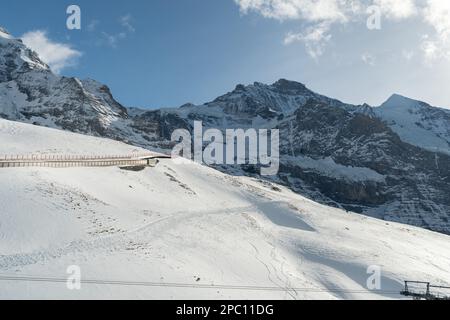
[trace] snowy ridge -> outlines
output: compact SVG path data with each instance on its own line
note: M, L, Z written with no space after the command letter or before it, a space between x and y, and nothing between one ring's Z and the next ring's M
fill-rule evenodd
M435 152L450 154L450 110L432 107L426 103L404 97L400 95L394 95L379 107L375 108L375 112L381 119L385 120L388 124L401 138L404 141L422 148Z
M313 99L335 105L344 105L340 101L334 100L315 93L308 89L303 84L283 79L281 79L271 85L267 85L256 82L252 85L246 86L242 85L238 85L234 91L218 98L206 105L211 106L218 106L223 109L226 113L237 114L248 114L253 115L262 113L264 116L268 117L272 114L290 115L300 107L306 104L309 99Z

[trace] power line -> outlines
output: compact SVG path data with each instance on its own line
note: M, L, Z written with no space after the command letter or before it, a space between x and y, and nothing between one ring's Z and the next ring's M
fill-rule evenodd
M371 294L398 295L400 294L400 288L398 291L390 290L377 290L371 291L360 289L356 289L326 288L326 289L302 287L285 287L263 286L241 285L209 284L195 284L171 282L145 282L131 281L109 280L103 280L85 279L80 282L84 284L111 285L126 286L157 287L184 288L203 289L245 290L248 291L289 291L308 292L325 293L329 292L334 293L348 293ZM38 277L26 276L16 276L0 275L0 281L40 282L57 283L67 283L68 280L64 278Z

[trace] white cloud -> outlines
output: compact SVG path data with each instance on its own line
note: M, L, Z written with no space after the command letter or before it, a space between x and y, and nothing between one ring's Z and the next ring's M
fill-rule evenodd
M322 23L317 25L310 27L304 32L298 33L293 33L291 32L286 35L284 42L287 45L292 43L296 41L300 41L304 43L308 54L313 58L316 59L323 55L325 47L331 39L331 35L329 33L329 25L326 23Z
M450 0L233 0L239 7L242 14L253 12L267 18L283 21L289 20L301 23L303 30L287 33L284 40L285 45L298 41L303 42L309 55L315 59L324 54L325 48L331 37L332 33L336 30L333 26L355 22L359 23L369 18L366 9L370 6L379 6L382 20L397 21L414 18L425 27L425 23L432 27L434 32L426 35L418 40L422 45L415 50L419 53L421 50L427 62L439 59L450 59ZM415 53L411 52L404 57L410 61Z
M418 14L419 9L416 3L416 1L412 0L375 0L373 4L380 7L383 14L388 18L396 20L404 19L412 17Z
M127 36L128 35L124 32L122 32L115 34L109 34L105 32L102 32L104 39L108 45L114 48L117 48L118 42L121 40L126 38Z
M402 56L405 60L410 61L414 58L415 54L415 52L411 50L403 50L402 52Z
M263 17L270 18L282 21L289 20L302 20L311 24L306 29L300 32L288 32L283 43L287 45L297 41L303 42L307 52L312 58L317 59L324 54L326 46L331 39L330 26L334 23L346 23L352 15L361 10L361 6L358 0L255 0L235 0L243 14L254 12L261 14Z
M69 44L58 43L49 39L46 32L41 30L35 30L37 31L26 32L21 38L24 44L36 52L43 61L50 66L51 69L56 73L60 73L63 69L75 65L76 59L80 57L82 53L72 48Z
M384 14L389 18L398 19L408 18L417 14L419 10L415 0L234 0L239 6L242 13L246 14L251 11L256 12L265 17L277 19L282 21L285 20L300 19L313 22L324 21L329 23L342 22L347 22L352 18L365 12L368 6L375 5L379 6ZM445 0L435 0L438 1L447 1Z
M315 22L320 21L336 22L338 21L343 22L347 20L346 11L351 8L350 4L355 1L329 0L234 0L239 6L241 11L245 14L251 11L259 13L264 17L276 19L283 21L283 20L302 19Z
M123 16L119 19L120 23L128 32L133 33L136 31L134 26L131 24L132 20L132 18L131 14L126 14L128 15Z
M100 21L93 19L95 20L93 20L88 24L87 28L89 32L91 32L95 31L97 27L100 23Z
M116 33L101 32L102 38L97 41L97 45L107 45L113 48L117 48L120 41L126 39L130 34L135 32L136 30L132 23L133 18L130 13L119 18L118 21L123 30Z
M362 54L361 58L363 62L370 66L375 66L376 62L376 60L375 56L367 52Z
M444 0L428 0L427 5L424 10L425 21L434 27L440 37L444 40L449 40L450 36L450 1Z
M425 56L428 62L441 58L450 59L450 1L446 0L427 0L427 4L424 10L424 18L427 23L433 27L436 32L434 36L426 35L424 38L422 46Z
M431 62L439 57L440 53L438 52L440 51L435 41L429 40L429 36L424 36L424 39L422 43L422 49L425 56L427 62Z

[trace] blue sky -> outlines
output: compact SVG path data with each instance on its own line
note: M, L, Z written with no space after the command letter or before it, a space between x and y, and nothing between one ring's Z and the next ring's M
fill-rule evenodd
M450 25L445 19L450 10L447 0L352 0L341 2L334 0L179 0L77 1L43 0L38 2L20 1L9 2L7 7L0 11L0 24L17 37L26 36L27 41L36 45L39 54L49 60L60 59L52 66L62 75L95 79L108 85L117 99L124 105L150 108L175 107L187 102L203 103L231 90L239 83L247 84L255 81L271 83L282 77L302 82L315 91L352 103L380 104L395 92L442 106L450 106L450 90L445 90L444 84L450 83ZM66 25L66 8L71 4L76 4L81 8L82 30L67 30ZM366 25L367 18L366 7L377 4L381 14L381 29L369 30ZM355 3L362 6L355 9Z

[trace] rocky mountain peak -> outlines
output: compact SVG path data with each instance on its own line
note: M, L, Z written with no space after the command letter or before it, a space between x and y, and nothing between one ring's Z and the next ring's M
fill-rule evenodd
M191 108L195 107L195 104L189 102L187 103L186 103L182 105L179 107L180 109Z
M32 70L45 71L50 71L48 65L41 60L36 52L25 46L21 40L15 38L5 29L0 27L0 82L9 81L16 78L25 73Z
M292 81L284 79L279 79L281 80L276 81L272 86L279 90L288 92L289 91L302 91L307 90L306 86L304 84L294 81Z
M60 128L72 131L106 136L110 127L119 119L124 119L128 117L126 109L115 100L107 86L90 79L82 81L76 78L66 77L53 74L48 65L41 60L38 54L29 48L19 39L12 37L3 27L0 32L0 117Z
M415 107L425 104L422 102L406 97L399 94L394 94L387 98L389 99L380 106L383 107L388 107L386 108L393 107Z
M297 95L307 93L312 93L304 84L294 81L283 79L281 79L270 85L260 82L255 82L251 85L238 84L232 92L233 93L247 93L251 94L255 92L255 91L259 93L263 92L272 91L283 94L292 95Z

